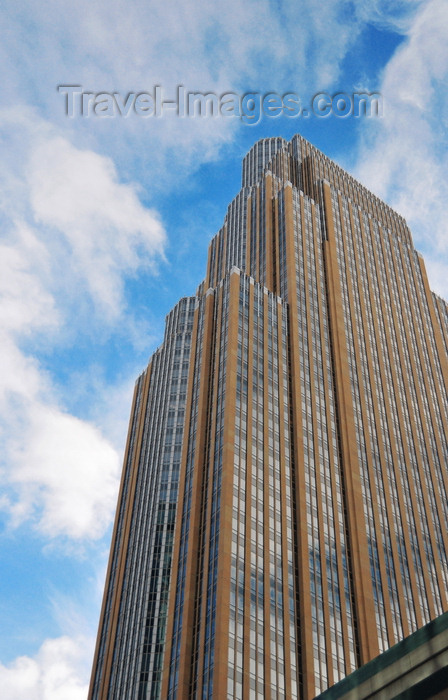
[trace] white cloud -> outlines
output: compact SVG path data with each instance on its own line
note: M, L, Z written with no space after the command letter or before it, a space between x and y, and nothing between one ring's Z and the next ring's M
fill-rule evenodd
M52 326L57 322L57 313L53 298L35 272L36 267L40 266L43 272L48 271L48 252L30 228L26 224L21 224L16 227L16 239L14 243L0 243L0 296L1 300L0 311L0 327L5 331L30 333L33 329Z
M12 526L17 526L28 519L49 539L62 536L74 539L95 539L103 535L109 524L116 500L119 466L118 454L96 427L67 413L56 404L50 379L41 369L36 359L24 355L11 339L3 338L2 347L3 371L0 380L0 413L4 427L2 436L2 471L4 494L0 506L10 514Z
M166 3L162 0L128 3L123 0L90 2L82 0L74 5L63 0L51 0L44 6L21 7L11 2L7 3L9 26L16 30L6 33L4 46L5 68L10 76L16 76L16 90L25 84L43 93L43 88L51 85L54 89L61 81L90 83L87 87L101 89L144 89L158 82L172 89L180 80L190 84L192 89L228 89L248 80L260 78L260 69L269 66L274 80L276 71L284 76L300 62L303 66L309 59L308 54L318 38L325 39L319 46L319 53L328 60L332 54L334 64L342 57L350 34L346 27L352 25L345 1L324 0L318 7L312 0L286 0L280 8L266 0L229 0L225 3L211 3L207 0L180 0L168 16ZM315 62L311 61L297 78L302 87L310 78L318 77ZM33 29L39 31L33 43L27 42L26 34L30 25L30 16L34 21ZM14 63L10 58L20 55L21 60ZM45 82L40 85L35 81L39 78ZM42 99L49 100L48 92Z
M12 514L18 513L18 521L26 516L36 518L38 528L49 540L56 535L77 539L96 539L104 534L116 504L119 458L115 451L95 427L53 407L42 404L34 404L29 412L29 422L21 436L20 445L16 439L10 453L14 467L8 483L14 485L20 495L19 508L12 506Z
M19 657L12 663L7 666L0 664L0 685L2 697L8 700L86 700L88 688L86 680L93 653L93 640L81 636L73 637L63 636L55 639L47 639L34 657L24 656Z
M92 410L96 425L71 414L65 406L70 397L59 390L49 362L47 369L38 358L39 348L44 347L51 353L68 342L82 345L84 336L107 329L110 334L122 326L126 305L124 278L143 268L154 273L156 257L163 258L165 233L157 213L141 204L136 185L120 183L112 161L91 151L77 149L58 135L50 125L20 117L19 126L30 157L26 163L6 161L0 167L2 184L8 181L13 198L0 200L3 240L0 246L0 309L2 370L0 374L1 470L3 489L0 507L9 514L11 527L29 520L48 540L60 537L76 540L92 540L102 537L109 525L115 508L120 464L118 452L97 426L102 424L98 411ZM117 408L108 406L101 393L93 399L104 407L104 424L117 425ZM94 377L96 357L89 358L93 366L83 368L85 382L89 381L96 391L101 389ZM11 115L6 115L6 123L11 124Z
M144 264L154 271L154 258L163 254L166 238L165 233L156 211L145 208L138 199L135 185L119 184L117 173L112 160L91 151L77 149L64 138L58 136L40 141L32 152L28 169L28 181L30 189L30 202L35 218L40 225L56 227L69 245L69 256L65 262L68 268L63 274L73 269L79 278L85 278L91 297L110 315L116 316L120 309L122 298L122 274L133 272Z
M364 21L373 23L383 28L402 33L407 34L412 24L415 12L418 8L426 0L358 0L354 7L356 13L359 18Z
M389 62L385 71L381 90L384 100L385 118L367 126L364 144L358 160L357 177L378 195L384 198L407 219L417 248L423 252L430 271L436 274L430 276L430 282L435 291L448 298L448 225L446 217L446 203L448 199L448 147L446 141L448 98L446 87L448 76L448 45L446 41L448 30L448 5L442 0L432 0L422 5L415 16L407 38Z
M69 3L65 0L51 0L44 5L7 2L9 31L5 31L0 53L3 91L26 112L30 103L38 104L41 114L68 131L76 132L79 141L98 151L98 144L120 156L122 163L138 168L145 178L156 170L153 185L173 183L173 172L178 180L188 181L189 173L205 161L216 157L222 145L233 138L237 121L229 118L213 119L182 119L166 115L161 119L117 118L109 120L95 118L69 120L64 113L65 97L56 91L59 84L77 84L92 92L152 91L155 85L160 85L168 99L172 99L179 84L192 91L235 92L276 90L280 92L296 91L306 101L320 90L344 87L336 84L343 59L370 17L365 12L357 14L346 0L286 0L280 4L264 0L229 0L225 3L212 3L208 0L180 0L169 14L164 0L130 3L123 0Z

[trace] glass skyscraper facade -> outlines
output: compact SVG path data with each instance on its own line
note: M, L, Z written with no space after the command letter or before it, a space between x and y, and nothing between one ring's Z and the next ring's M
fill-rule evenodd
M244 158L242 188L229 206L222 228L210 242L206 276L194 296L182 299L168 316L164 340L136 385L89 697L93 700L282 699L309 700L448 609L448 304L430 291L423 259L415 249L405 220L299 135L288 142L278 137L259 141Z

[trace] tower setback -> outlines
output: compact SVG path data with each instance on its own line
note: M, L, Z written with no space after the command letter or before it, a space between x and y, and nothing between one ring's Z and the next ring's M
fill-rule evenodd
M230 204L222 227L210 242L206 276L194 296L182 299L167 317L164 340L136 384L89 696L90 700L280 699L309 700L448 609L448 304L430 291L423 259L415 249L405 220L298 134L289 142L276 137L257 142L244 159L242 189Z

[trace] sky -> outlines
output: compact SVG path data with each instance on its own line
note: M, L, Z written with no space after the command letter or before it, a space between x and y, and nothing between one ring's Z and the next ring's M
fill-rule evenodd
M205 275L208 242L221 226L228 205L241 186L241 160L257 139L300 133L407 218L417 249L424 255L432 289L448 300L448 41L448 0L215 0L133 0L41 0L4 0L0 12L1 33L0 54L0 454L0 687L3 700L86 700L134 382L163 338L164 317L180 297L193 294ZM362 92L381 94L382 116L341 115L337 107L326 117L311 109L314 95L351 95ZM162 101L174 101L178 90L235 96L216 115L180 115L174 107L155 105L156 86ZM307 114L266 111L257 122L241 114L243 96L248 94L246 116L260 96L294 94Z

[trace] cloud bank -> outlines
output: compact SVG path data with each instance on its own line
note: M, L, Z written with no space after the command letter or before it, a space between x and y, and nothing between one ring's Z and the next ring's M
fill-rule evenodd
M432 289L448 299L448 225L445 212L448 199L448 184L446 176L448 168L448 146L446 140L448 101L447 83L448 75L448 12L445 0L432 0L421 5L410 28L406 39L389 62L384 72L381 89L387 114L365 134L364 143L358 158L357 177L381 197L386 198L390 204L406 218L413 234L417 248L424 254Z
M28 520L49 540L61 536L77 540L101 538L109 525L115 504L120 460L115 449L96 426L69 413L48 369L44 367L35 351L41 343L48 347L53 342L82 342L82 334L122 322L126 306L124 278L143 268L154 274L158 260L163 259L166 235L157 213L141 203L136 184L120 182L112 161L91 151L78 149L48 126L28 123L21 119L22 139L28 137L29 156L24 166L15 165L18 193L13 209L5 201L2 210L4 235L0 250L0 311L3 372L0 377L0 416L2 420L2 477L6 488L0 504L10 517L9 526L16 526ZM76 312L84 308L92 313L79 324Z
M87 696L88 684L80 679L86 677L86 671L89 667L93 650L92 640L79 636L71 638L67 636L45 640L35 657L23 656L18 658L9 666L0 665L0 685L3 697L9 700L84 700Z

